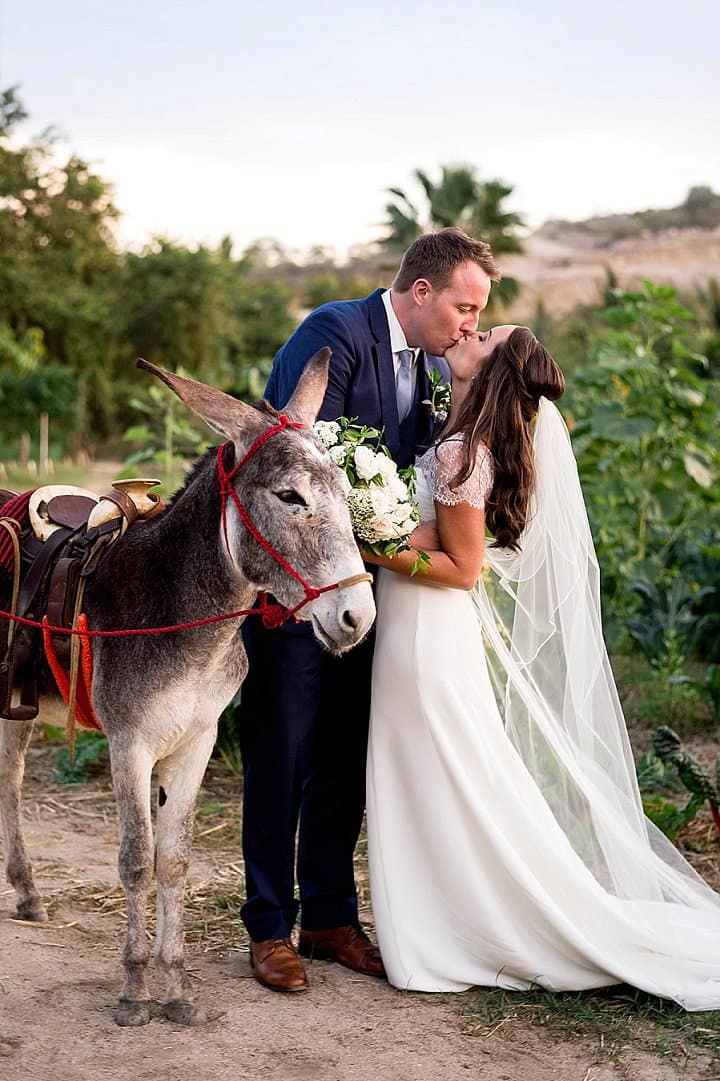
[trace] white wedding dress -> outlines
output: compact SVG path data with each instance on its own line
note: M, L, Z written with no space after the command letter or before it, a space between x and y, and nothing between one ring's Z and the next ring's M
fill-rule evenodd
M486 659L483 631L474 594L379 570L368 767L367 813L371 891L378 941L391 985L419 991L462 991L473 985L523 989L535 984L551 990L579 990L623 983L678 1001L689 1010L720 1008L720 903L664 838L648 838L643 817L608 794L594 764L585 767L592 778L563 793L572 813L562 829L560 811L526 762L507 732ZM473 475L453 494L446 484L459 465L460 444L448 443L437 458L433 448L418 463L418 499L423 521L435 517L433 498L481 506L493 482L489 454L481 455ZM579 835L590 821L596 851L584 861ZM558 758L575 751L558 736ZM640 819L642 824L611 821L619 814ZM623 865L617 871L613 856L626 846ZM547 769L549 757L543 742L538 757ZM658 842L664 862L651 850ZM541 740L529 739L537 755Z

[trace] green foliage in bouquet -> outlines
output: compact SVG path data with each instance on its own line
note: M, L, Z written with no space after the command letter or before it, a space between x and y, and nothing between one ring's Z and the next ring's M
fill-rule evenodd
M416 473L413 467L398 469L387 447L382 444L382 432L375 427L356 423L355 419L341 417L336 421L317 421L314 426L314 433L333 459L344 471L350 484L348 503L354 532L359 542L375 554L391 558L399 552L413 550L417 554L411 573L427 567L429 560L427 553L412 548L407 541L419 522L419 513L415 499Z

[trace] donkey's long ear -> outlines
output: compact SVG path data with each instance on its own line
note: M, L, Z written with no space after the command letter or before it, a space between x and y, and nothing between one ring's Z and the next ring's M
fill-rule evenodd
M324 347L308 360L293 393L284 410L285 414L291 419L309 426L313 423L320 409L327 388L329 365L331 351L328 347Z
M192 379L179 376L163 369L139 357L136 366L150 372L158 377L170 388L215 431L234 441L242 439L246 429L252 427L258 427L262 419L254 408L217 389Z

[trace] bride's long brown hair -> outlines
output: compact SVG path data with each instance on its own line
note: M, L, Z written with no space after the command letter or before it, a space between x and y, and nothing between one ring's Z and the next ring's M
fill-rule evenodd
M495 539L494 546L519 548L518 540L526 524L529 501L535 478L531 423L538 410L540 396L556 401L565 391L565 381L561 369L528 328L517 327L506 340L495 348L473 380L456 420L442 435L442 440L461 434L464 438L463 462L450 484L451 488L457 487L471 475L476 462L480 442L484 443L493 455L494 483L485 505L486 522Z

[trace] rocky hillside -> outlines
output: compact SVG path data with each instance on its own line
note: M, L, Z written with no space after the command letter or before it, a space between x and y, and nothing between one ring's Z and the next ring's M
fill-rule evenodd
M720 278L720 197L707 188L694 188L680 207L595 218L580 222L550 221L528 237L523 254L503 257L502 272L518 279L522 286L521 294L507 314L509 318L529 317L540 299L553 314L566 313L577 305L596 302L606 281L608 269L615 274L621 287L632 288L644 278L676 286L681 293L691 292L696 283L703 284L711 278Z

